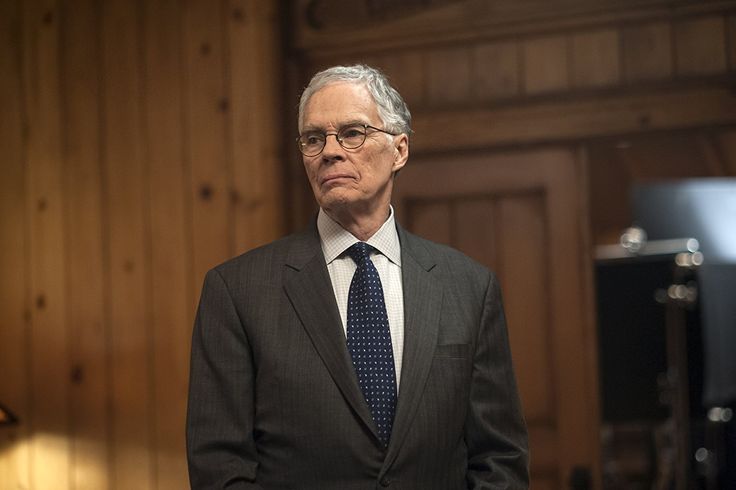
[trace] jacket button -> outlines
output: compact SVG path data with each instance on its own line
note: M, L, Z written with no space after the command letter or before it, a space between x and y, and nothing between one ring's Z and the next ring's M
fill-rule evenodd
M391 480L387 477L385 477L380 480L380 485L384 487L386 487L390 486L391 482Z

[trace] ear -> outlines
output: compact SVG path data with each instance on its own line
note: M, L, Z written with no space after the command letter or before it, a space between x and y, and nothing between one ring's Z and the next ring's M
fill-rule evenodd
M392 172L396 173L402 168L404 167L407 162L409 155L409 139L407 135L402 133L402 134L396 136L394 140L394 161L392 167Z

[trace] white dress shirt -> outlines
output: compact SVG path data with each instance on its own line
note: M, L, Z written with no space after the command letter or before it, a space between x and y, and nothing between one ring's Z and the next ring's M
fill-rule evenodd
M382 286L389 324L395 368L397 389L398 393L403 354L404 336L404 313L400 242L396 228L393 208L391 206L389 217L377 232L365 242L375 248L371 253L371 259L378 272ZM347 338L347 308L350 285L357 266L346 252L349 247L360 241L320 209L317 221L317 225L322 248L342 322L343 329Z

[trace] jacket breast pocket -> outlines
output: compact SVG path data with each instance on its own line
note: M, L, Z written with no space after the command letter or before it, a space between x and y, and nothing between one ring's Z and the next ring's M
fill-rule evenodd
M441 358L442 359L469 359L471 356L471 344L440 344L436 346L434 356L435 359Z

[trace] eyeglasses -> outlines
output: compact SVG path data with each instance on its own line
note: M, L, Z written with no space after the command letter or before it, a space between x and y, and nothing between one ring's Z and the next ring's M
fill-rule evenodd
M365 143L367 135L369 129L395 136L396 134L365 124L354 124L340 128L336 133L327 133L319 131L309 131L304 133L297 138L297 145L300 151L304 156L311 157L319 155L323 150L326 144L326 137L333 134L343 149L353 150L359 148Z

